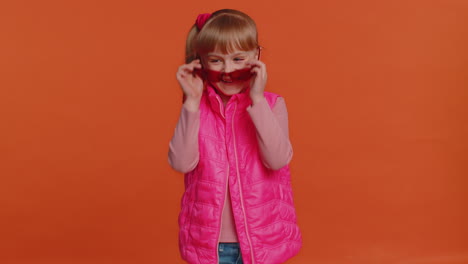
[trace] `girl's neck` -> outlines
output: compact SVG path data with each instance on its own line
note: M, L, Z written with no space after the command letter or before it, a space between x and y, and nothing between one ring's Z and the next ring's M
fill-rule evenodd
M213 85L212 84L213 89L217 95L221 98L221 102L222 101L224 106L226 106L231 97L231 95L226 95L221 92Z
M216 93L220 96L220 97L225 107L226 105L230 99L231 97L232 96L228 96L223 94L219 92Z
M213 84L213 89L217 95L221 98L222 101L224 106L226 106L232 96L233 95L226 95L218 90ZM249 88L245 88L245 89L241 91L241 93L245 93L248 89Z

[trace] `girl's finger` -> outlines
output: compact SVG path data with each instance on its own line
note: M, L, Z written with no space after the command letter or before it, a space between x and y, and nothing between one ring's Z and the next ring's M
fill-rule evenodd
M246 65L261 67L265 67L265 64L262 62L258 60L252 60L246 63L248 64Z
M257 67L252 67L251 69L251 73L254 73L258 75L261 73L261 69Z
M185 64L179 67L179 71L183 71L188 73L192 72L195 68L201 68L201 65L199 61L197 60L195 60L190 63L186 64Z
M265 68L263 68L258 66L256 67L252 67L251 70L252 73L256 73L258 75L262 75L262 76L266 74L266 72Z
M194 60L188 65L190 65L193 67L191 68L200 68L202 66L200 60L198 59Z

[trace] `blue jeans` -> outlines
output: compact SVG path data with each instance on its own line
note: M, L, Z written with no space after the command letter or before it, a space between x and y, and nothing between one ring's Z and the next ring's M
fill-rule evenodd
M242 256L241 255L239 243L219 243L218 251L219 257L219 264L243 264Z

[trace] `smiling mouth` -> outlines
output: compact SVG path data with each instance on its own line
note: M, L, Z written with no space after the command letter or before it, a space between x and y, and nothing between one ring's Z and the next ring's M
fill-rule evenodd
M233 81L231 80L224 80L223 78L222 82L227 83L233 83Z

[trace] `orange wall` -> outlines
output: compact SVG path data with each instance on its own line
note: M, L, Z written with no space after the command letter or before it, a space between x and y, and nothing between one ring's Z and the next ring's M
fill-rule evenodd
M181 94L174 73L183 60L184 36L197 14L228 7L244 10L257 21L269 75L268 90L280 93L285 97L290 115L291 138L295 151L292 166L296 205L304 239L303 250L290 264L468 264L468 91L468 2L463 0L390 0L264 1L241 0L222 3L212 0L159 3L163 1L1 1L0 10L0 264L126 263L180 263L177 244L177 217L183 184L181 175L171 170L167 163L167 149L180 109Z

